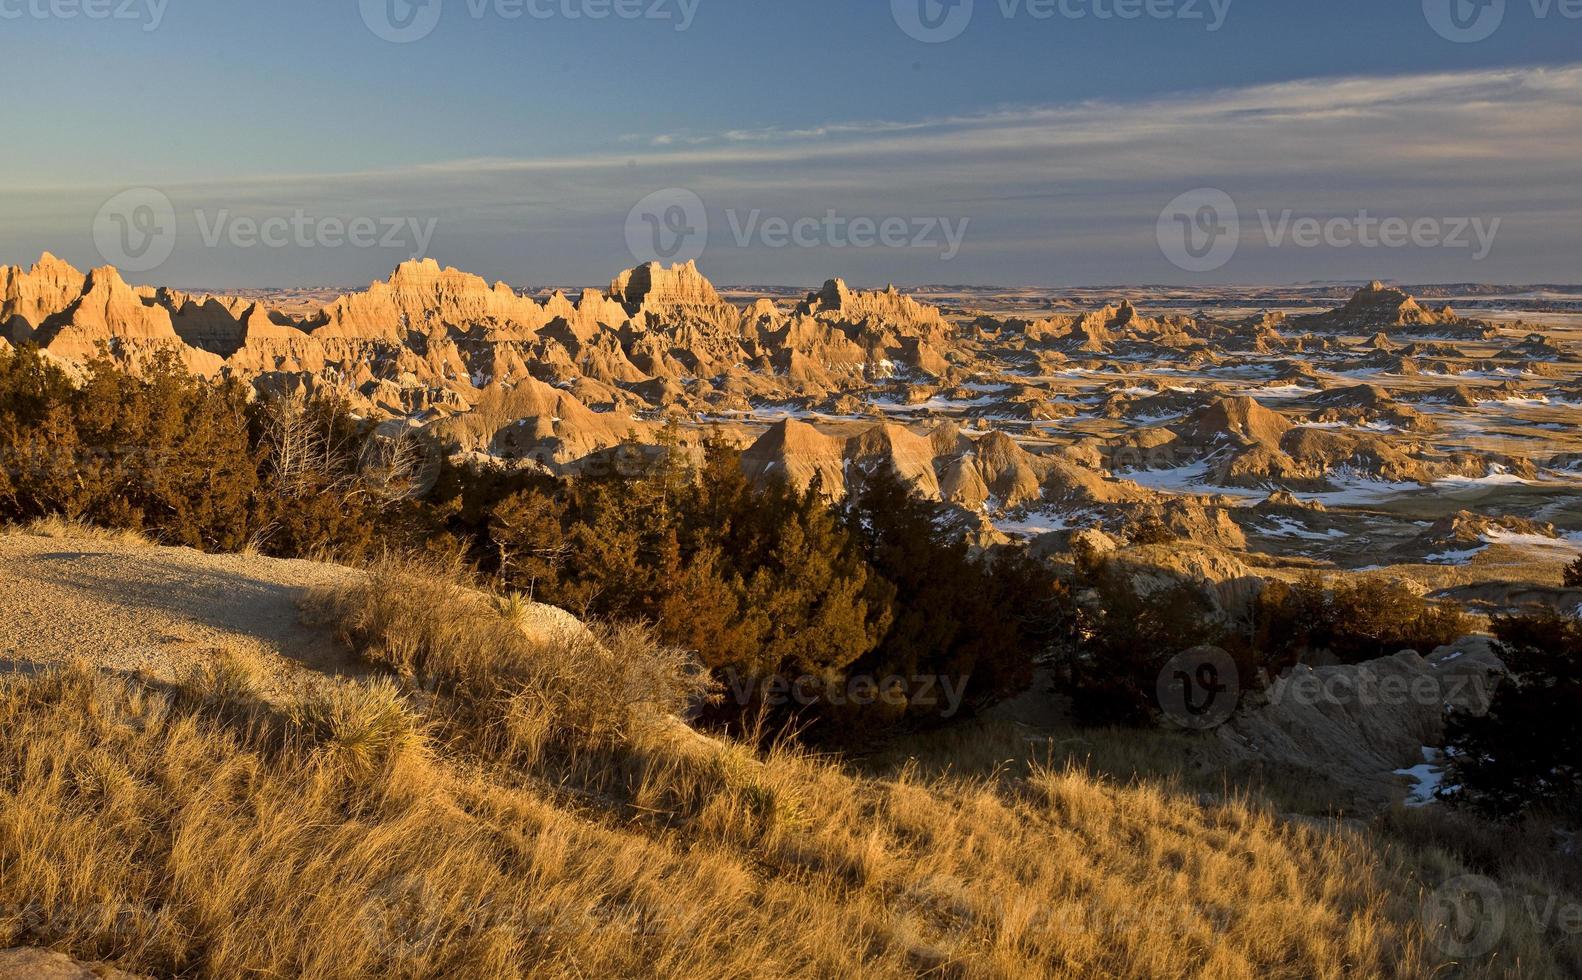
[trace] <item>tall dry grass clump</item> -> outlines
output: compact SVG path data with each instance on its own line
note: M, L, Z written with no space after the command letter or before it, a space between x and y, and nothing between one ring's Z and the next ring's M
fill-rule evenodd
M368 663L387 669L416 690L437 695L439 708L471 741L533 763L553 739L564 750L623 745L644 728L665 727L708 689L708 677L684 653L655 643L640 626L586 626L562 611L516 599L499 600L476 586L459 567L435 561L387 557L373 564L354 587L317 592L305 600L309 619L333 626Z
M673 717L701 688L681 657L648 644L639 630L556 631L570 623L500 606L456 575L387 562L354 588L314 597L313 614L342 623L349 640L396 679L346 686L279 713L249 694L245 668L215 667L168 691L79 669L0 682L0 942L45 945L146 973L200 977L1028 977L1061 976L1298 978L1563 975L1566 953L1519 933L1493 960L1454 966L1432 952L1419 919L1424 881L1357 831L1285 820L1246 798L1207 803L1158 785L1108 783L1074 768L1035 768L1023 778L924 776L913 769L870 779L788 745L762 749L694 734Z

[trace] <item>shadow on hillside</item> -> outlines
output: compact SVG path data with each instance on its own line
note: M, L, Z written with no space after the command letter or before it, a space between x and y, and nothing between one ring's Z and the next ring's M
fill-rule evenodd
M341 676L363 676L369 671L328 632L303 624L298 603L306 590L301 586L265 581L227 570L168 562L153 556L64 551L39 554L21 575L72 603L71 625L86 630L101 622L105 632L130 641L159 648L211 644L216 637L182 636L184 626L258 642L314 671ZM101 638L84 636L85 644Z

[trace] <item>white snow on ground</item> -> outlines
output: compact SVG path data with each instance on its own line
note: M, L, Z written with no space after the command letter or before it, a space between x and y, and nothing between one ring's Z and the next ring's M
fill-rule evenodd
M790 419L811 422L863 421L865 416L833 414L786 405L763 405L747 410L727 409L699 416L702 422L719 422L744 420L756 422L774 423Z
M1364 505L1377 503L1394 497L1422 492L1424 488L1415 482L1388 482L1356 476L1346 476L1337 471L1330 480L1339 489L1323 492L1298 492L1294 495L1305 501L1316 501L1328 506Z
M1019 375L1035 380L1047 380L1059 378L1070 378L1096 374L1100 373L1094 369L1082 367L1070 367L1046 374L1031 374Z
M1117 474L1117 477L1157 491L1190 494L1219 494L1243 497L1250 500L1262 500L1268 496L1268 491L1236 487L1222 487L1211 484L1207 481L1211 463L1206 459L1186 466L1170 469L1148 470L1132 470Z
M1186 466L1170 469L1125 471L1116 476L1156 491L1189 494L1232 496L1255 501L1266 499L1270 490L1222 486L1209 482L1210 461L1203 460ZM1362 505L1375 503L1405 494L1422 492L1425 488L1414 482L1389 483L1370 479L1346 476L1343 471L1338 471L1330 480L1338 489L1324 492L1293 491L1295 497L1305 501L1317 501L1328 506Z
M1573 533L1559 537L1551 537L1540 534L1520 534L1504 528L1496 527L1489 529L1482 538L1489 543L1544 548L1551 548L1572 551L1582 551L1582 533Z
M1300 424L1298 428L1330 430L1346 430L1372 432L1394 433L1402 431L1397 427L1383 422L1372 422L1359 424L1337 421L1319 423L1307 422Z
M1486 545L1475 548L1456 551L1448 551L1437 554L1425 556L1424 563L1438 565L1462 565L1466 564L1485 551Z
M955 411L987 406L995 404L996 398L982 398L969 401L955 400L935 397L921 403L905 405L889 401L876 401L872 403L873 407L885 412L902 414L926 411Z
M1294 384L1283 385L1244 389L1237 394L1249 395L1256 398L1285 399L1303 398L1321 394L1321 390Z
M1582 552L1582 535L1575 533L1561 537L1551 537L1541 534L1523 534L1494 526L1480 536L1483 545L1471 549L1450 551L1425 557L1424 561L1429 564L1450 565L1460 565L1465 564L1484 552L1489 545L1497 544L1558 550L1573 554Z
M1071 518L1065 515L1048 513L1033 513L1019 519L1007 518L995 519L992 523L1000 532L1013 537L1034 537L1044 534L1072 529Z
M1418 808L1434 804L1437 800L1435 794L1441 787L1445 773L1444 769L1445 757L1443 752L1433 747L1423 746L1422 751L1425 763L1408 769L1395 770L1395 775L1406 776L1414 779L1415 785L1408 795L1406 805L1413 808Z
M1482 477L1447 476L1433 482L1435 487L1459 488L1484 486L1525 485L1531 482L1509 472L1507 468L1498 464L1493 464L1489 468L1488 474Z
M1275 516L1268 519L1262 533L1270 536L1283 537L1294 537L1309 540L1328 540L1348 537L1345 532L1335 529L1325 532L1315 531L1296 519L1283 516Z

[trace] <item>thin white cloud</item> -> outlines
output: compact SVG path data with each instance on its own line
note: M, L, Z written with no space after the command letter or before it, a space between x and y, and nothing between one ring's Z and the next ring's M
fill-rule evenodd
M1574 278L1580 256L1572 243L1582 199L1582 65L1553 68L1304 80L1126 103L1011 106L979 114L916 120L840 121L802 128L745 127L713 133L630 134L614 151L553 158L475 158L346 173L227 176L163 187L181 209L220 208L266 215L300 207L319 215L436 217L438 247L490 275L537 279L489 258L503 239L518 244L515 252L548 262L544 278L596 280L624 257L624 219L631 204L658 188L686 187L704 198L717 227L728 212L786 217L952 217L972 222L961 257L946 269L928 255L901 252L737 248L718 227L708 257L720 278L794 282L858 266L895 281L1158 281L1171 274L1154 245L1154 225L1161 206L1183 190L1211 185L1229 192L1246 211L1291 209L1302 214L1486 215L1504 217L1500 247L1488 263L1466 268L1458 255L1251 253L1225 279L1330 279L1378 261L1380 274L1416 278ZM57 237L82 239L86 215L118 188L12 188L0 192L21 225L0 233L1 260L64 245ZM226 268L212 253L189 256L195 273ZM326 254L313 260L333 264L353 258Z

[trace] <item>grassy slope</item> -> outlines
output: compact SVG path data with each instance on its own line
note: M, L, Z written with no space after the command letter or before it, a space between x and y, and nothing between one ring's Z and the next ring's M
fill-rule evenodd
M406 682L346 687L285 717L256 702L243 664L221 660L164 691L82 669L0 683L0 944L43 944L147 973L204 976L967 976L1115 975L1156 977L1557 976L1578 960L1515 922L1493 962L1449 966L1423 934L1421 889L1466 870L1441 850L1385 850L1374 835L1281 819L1250 798L1207 804L1152 782L1116 783L1077 769L1031 766L1014 776L859 775L829 760L702 739L670 719L695 689L678 660L629 631L605 634L602 644L539 645L470 591L434 572L376 568L366 587L315 599L315 615L339 625L359 651Z

